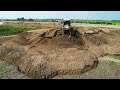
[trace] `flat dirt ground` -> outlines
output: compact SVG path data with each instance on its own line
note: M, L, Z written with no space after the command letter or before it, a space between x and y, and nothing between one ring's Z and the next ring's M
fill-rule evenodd
M18 71L17 67L15 67L15 66L10 64L3 61L0 61L0 79L30 79L30 78L23 74Z

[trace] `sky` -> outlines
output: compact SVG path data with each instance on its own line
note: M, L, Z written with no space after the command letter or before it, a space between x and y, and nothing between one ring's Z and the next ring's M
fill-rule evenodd
M15 19L23 17L26 19L32 18L33 19L56 19L56 18L60 19L65 18L76 19L80 19L95 20L120 20L120 11L0 11L0 19Z

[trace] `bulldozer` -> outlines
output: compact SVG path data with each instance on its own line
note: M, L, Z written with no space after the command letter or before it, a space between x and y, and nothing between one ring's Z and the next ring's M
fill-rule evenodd
M62 27L64 30L69 30L71 26L71 24L70 19L64 19L61 21Z
M69 35L69 38L71 36L73 31L72 30L71 23L70 19L62 19L61 22L60 26L61 25L59 30L58 33L60 35L65 35L65 34Z
M76 36L76 32L74 28L73 30L73 26L72 28L70 19L62 19L59 23L58 21L58 25L57 28L49 30L46 34L47 39L48 38L53 37L57 35L65 36L66 35L70 37L72 36L75 37Z

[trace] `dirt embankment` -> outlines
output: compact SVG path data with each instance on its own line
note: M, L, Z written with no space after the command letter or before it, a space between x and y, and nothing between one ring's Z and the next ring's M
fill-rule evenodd
M35 22L37 23L33 22L35 23L23 22L6 22L1 25L13 26L18 27L23 27L35 29L42 29L40 28L44 29L48 28L52 28L56 27L56 24L54 23L39 23Z
M26 74L28 76L34 78L51 78L59 74L72 74L83 73L96 67L97 67L98 63L98 57L108 54L119 53L120 51L120 31L119 29L105 28L94 28L86 27L88 28L80 27L82 28L77 28L74 38L73 36L70 37L67 35L62 36L57 34L57 29L45 30L43 30L35 32L36 31L30 32L26 32L19 34L14 38L9 40L2 43L0 47L0 60L4 60L13 64L17 66L21 72Z

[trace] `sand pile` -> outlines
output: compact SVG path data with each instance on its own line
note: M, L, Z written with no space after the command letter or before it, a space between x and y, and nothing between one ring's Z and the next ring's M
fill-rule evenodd
M20 71L30 77L35 78L51 78L59 74L74 74L83 73L96 67L97 67L98 63L98 62L97 58L101 56L105 55L109 53L119 53L120 51L120 39L119 41L120 35L120 31L118 30L103 28L81 28L82 30L85 29L84 31L86 31L84 33L80 31L79 27L79 30L74 31L76 32L74 37L72 36L70 37L67 35L62 36L57 34L57 29L46 30L26 32L19 34L14 38L4 42L0 45L0 60L4 60L13 64L17 66ZM107 29L106 31L104 30Z

